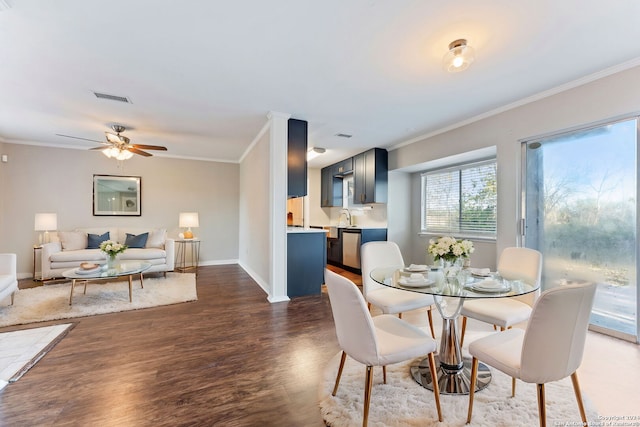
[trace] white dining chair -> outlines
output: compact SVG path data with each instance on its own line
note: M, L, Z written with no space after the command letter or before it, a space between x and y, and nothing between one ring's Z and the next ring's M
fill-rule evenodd
M10 305L14 305L14 300L15 294L18 289L17 272L17 256L13 253L2 253L0 256L0 300L1 300L10 295Z
M522 296L500 298L466 299L461 311L462 320L460 341L462 346L466 329L467 317L494 325L502 330L510 328L516 324L527 320L531 314L532 306L540 294L539 290ZM542 268L542 254L537 250L521 247L508 247L503 250L499 260L497 272L502 278L509 280L520 280L533 286L539 286Z
M470 344L469 349L472 359L471 384L475 383L477 377L479 360L512 377L512 396L515 396L515 380L519 379L527 383L536 383L540 426L546 427L546 416L544 384L571 376L572 381L583 425L587 425L587 421L576 371L582 360L588 325L596 288L596 284L590 283L556 287L543 292L534 305L526 330L515 328L476 340ZM470 391L467 424L471 421L475 390L472 386Z
M426 309L428 318L431 335L435 338L433 323L432 312L435 302L433 296L429 295L396 289L384 286L374 281L369 275L374 268L385 267L405 268L405 264L400 250L397 244L391 241L376 241L364 243L361 247L361 267L364 299L368 302L369 306L373 305L379 308L386 314L398 314L401 319L403 312L424 308Z
M386 365L393 364L419 357L428 356L434 390L435 403L439 422L442 418L434 354L437 346L435 340L422 330L392 315L384 314L372 317L360 290L352 281L329 270L325 270L325 280L330 300L338 341L342 351L341 359L332 395L336 395L347 355L366 366L364 393L363 426L367 426L373 382L373 366L383 366L383 381L386 385Z

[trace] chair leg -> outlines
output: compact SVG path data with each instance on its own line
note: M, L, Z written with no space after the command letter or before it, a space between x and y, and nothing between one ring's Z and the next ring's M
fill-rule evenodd
M572 380L574 391L576 397L583 425L587 425L587 420L582 398L579 384L577 375L577 371L570 375Z
M14 305L15 291L11 293L10 305L12 306Z
M512 377L512 397L515 397L516 387L516 378L514 377Z
M441 423L443 421L442 412L441 414L440 396L438 380L437 375L437 366L436 368L434 353L432 352L428 354L430 371L431 372L432 382L434 388L433 391L438 415L438 419Z
M332 394L334 396L336 395L339 384L339 383L344 366L347 354L343 351L341 357L341 359L334 387Z
M402 319L402 313L398 313L399 320L400 319Z
M385 384L387 383L386 366L387 365L383 366L382 365L383 377L383 383Z
M435 335L433 323L432 312L432 310L430 306L428 309L427 307L427 313L430 329L432 337L433 338L435 339Z
M537 384L537 393L538 407L540 427L546 427L546 416L545 399L544 384Z
M470 383L469 402L468 413L466 422L468 425L471 421L475 390L475 385L477 380L478 368L478 359L474 356L472 360L472 365Z
M363 423L363 427L366 427L368 422L368 416L372 389L373 379L373 366L366 366L366 374L364 396L364 404Z
M460 336L460 347L462 348L463 345L466 328L467 318L466 316L462 316L462 320Z

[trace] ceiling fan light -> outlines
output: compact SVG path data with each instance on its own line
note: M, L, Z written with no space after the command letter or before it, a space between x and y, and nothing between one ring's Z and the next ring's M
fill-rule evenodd
M119 150L118 154L114 157L118 160L126 160L130 159L133 155L133 153L127 150Z
M449 51L443 56L443 67L449 72L457 72L462 71L468 68L470 64L474 62L475 58L475 52L473 48L467 44L467 39L459 39L449 43Z
M102 149L103 154L109 158L116 157L118 154L118 149L114 147L110 147L103 150Z

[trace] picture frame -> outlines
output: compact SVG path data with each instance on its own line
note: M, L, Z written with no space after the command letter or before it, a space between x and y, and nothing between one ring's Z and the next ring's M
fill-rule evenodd
M93 216L141 216L141 177L134 176L101 175L93 174Z

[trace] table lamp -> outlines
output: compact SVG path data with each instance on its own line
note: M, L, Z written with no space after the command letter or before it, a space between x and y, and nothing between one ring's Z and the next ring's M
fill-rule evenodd
M184 228L188 228L183 234L185 239L193 239L193 234L190 227L199 227L199 217L197 212L181 212L179 215L179 227Z
M47 243L51 242L50 241L49 231L55 231L57 228L57 213L35 213L35 222L34 227L35 231L44 231L44 234L40 232L39 239L39 244Z

